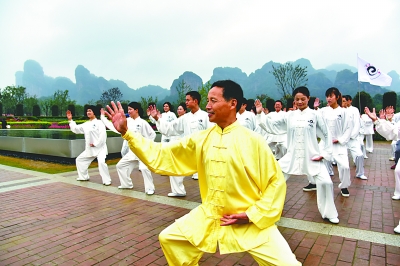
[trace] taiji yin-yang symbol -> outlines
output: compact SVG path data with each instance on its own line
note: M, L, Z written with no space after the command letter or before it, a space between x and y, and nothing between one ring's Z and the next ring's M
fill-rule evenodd
M377 70L376 67L370 64L367 64L365 65L367 74L369 75L371 79L375 79L379 77L381 74L381 73L378 68Z

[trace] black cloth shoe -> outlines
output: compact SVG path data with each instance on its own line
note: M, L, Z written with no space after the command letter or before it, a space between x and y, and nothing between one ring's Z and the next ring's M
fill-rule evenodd
M309 183L306 187L303 187L303 191L312 191L317 190L316 185L317 184L313 184Z
M341 193L343 197L349 197L350 194L347 188L343 188L342 190L341 188Z

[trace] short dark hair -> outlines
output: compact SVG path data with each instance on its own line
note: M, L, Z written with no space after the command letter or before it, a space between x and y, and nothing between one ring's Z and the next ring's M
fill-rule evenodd
M187 110L187 108L185 103L183 102L181 102L178 106L178 107L181 106L186 112Z
M292 95L293 99L297 93L301 93L307 97L310 97L310 94L308 88L304 86L299 86L301 87L297 87L293 92Z
M332 94L334 94L337 98L338 105L341 106L342 104L342 96L338 88L334 87L332 87L328 89L327 90L325 94L326 98L327 97Z
M140 103L136 102L132 102L127 105L135 110L138 110L139 116L142 117L143 115L143 110Z
M346 99L346 101L352 101L352 97L349 95L343 95L342 97Z
M225 100L228 101L232 99L236 99L237 102L236 111L239 111L241 107L243 99L243 91L240 85L237 83L231 80L221 80L214 82L211 86L211 88L215 87L219 87L223 89L223 91L222 95Z
M199 92L197 91L190 91L186 93L186 97L188 94L193 100L197 100L199 105L201 101L201 96Z
M168 105L171 112L173 112L173 107L171 103L169 102L164 102L163 107L166 103Z
M100 115L100 110L98 106L94 105L88 105L86 109L87 112L88 109L92 110L92 111L96 117Z
M281 103L282 107L283 106L283 102L280 100L275 100L275 105L277 102Z

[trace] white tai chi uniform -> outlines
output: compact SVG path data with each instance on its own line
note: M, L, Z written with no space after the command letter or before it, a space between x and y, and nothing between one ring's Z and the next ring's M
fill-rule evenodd
M374 127L373 122L369 116L365 114L363 114L362 113L361 118L364 124L364 134L366 141L365 147L367 152L372 153L373 151L373 141Z
M257 126L256 124L255 117L254 113L246 110L241 114L238 111L236 114L237 122L238 120L239 124L251 130L251 131L255 131Z
M145 193L151 190L154 191L155 189L151 172L146 165L142 163L134 153L130 149L127 154L118 162L116 166L121 185L121 188L132 188L133 186L132 180L130 176L134 168L139 168L144 179L144 183ZM127 122L128 129L132 132L138 132L144 137L149 139L154 140L156 136L156 134L148 122L139 117L135 119L128 117Z
M398 122L394 125L390 122L386 120L380 119L379 119L374 122L376 130L380 134L388 140L400 140L400 122ZM400 198L400 164L398 163L395 168L395 186L394 197L398 197L399 200Z
M177 118L174 112L169 111L167 112L162 113L161 118L162 119L168 122L170 122L176 119L178 119ZM165 135L166 134L161 134L161 141L162 143L166 142L170 142L171 136ZM156 120L151 116L149 116L149 120L154 124L156 123Z
M135 168L139 168L142 174L144 181L145 192L148 192L150 190L155 190L153 179L151 172L146 165L141 162L138 158L129 148L128 144L126 140L124 140L121 151L122 156L121 160L117 163L116 167L118 174L121 186L118 188L133 188L133 184L130 176L132 172ZM135 119L129 117L127 120L128 131L129 130L133 132L138 132L144 137L149 139L154 140L156 136L156 134L150 125L144 120L139 117ZM103 116L101 116L102 122L111 130L120 134L114 127L111 122Z
M168 136L187 136L195 132L209 128L215 125L215 123L210 122L208 117L208 113L200 109L194 113L190 112L183 115L177 119L170 122L168 122L162 119L158 119L155 123L159 132ZM198 174L196 173L191 178L198 180ZM190 160L190 158L187 159Z
M278 162L285 176L286 180L292 175L306 175L311 182L316 185L317 191L317 205L322 218L326 218L330 219L339 217L334 203L333 190L333 184L331 179L323 162L310 160L314 157L321 156L330 162L332 154L332 140L327 126L320 113L307 107L304 111L298 110L291 111L282 116L276 116L275 119L262 119L262 115L257 115L257 121L261 127L270 132L280 132L283 130L287 132L287 138L288 148L287 152ZM323 139L325 144L320 148L318 144L317 137Z
M337 139L338 143L333 144L333 150L332 154L333 160L337 163L339 175L340 182L339 187L341 189L347 188L351 185L349 163L348 159L347 144L349 140L351 135L350 120L351 116L348 115L345 109L339 106L334 109L329 106L319 109L323 118L324 118L332 136L332 140ZM326 159L325 162L327 169L332 162ZM320 144L324 146L324 140L321 139Z
M350 139L349 140L347 144L347 147L350 151L354 162L356 166L356 177L364 177L366 178L364 174L364 156L361 148L362 148L360 144L359 143L358 137L360 134L360 127L361 125L359 109L353 106L351 106L347 108L344 108L348 113L350 116L349 120L351 131Z
M276 159L278 160L283 157L286 153L287 149L287 134L286 129L281 129L283 130L279 130L276 135L276 133L267 132L268 136L266 140L267 142L274 154ZM279 119L280 116L285 116L289 113L287 112L282 111L278 112L272 112L268 113L265 117L267 119L272 119L274 120Z
M96 118L95 119L84 122L83 124L77 125L75 121L71 120L69 121L69 125L72 132L76 134L84 134L85 140L85 149L76 159L76 164L78 175L77 180L84 181L89 179L88 168L91 162L97 157L99 172L102 178L102 182L107 185L111 184L111 178L109 173L107 164L105 162L106 157L108 153L106 142L107 137L105 125L101 121ZM89 146L93 143L93 147Z
M359 119L360 121L360 132L357 139L358 139L359 144L361 145L361 149L363 153L364 159L365 159L369 158L367 156L365 147L364 142L364 123L361 118L361 115Z

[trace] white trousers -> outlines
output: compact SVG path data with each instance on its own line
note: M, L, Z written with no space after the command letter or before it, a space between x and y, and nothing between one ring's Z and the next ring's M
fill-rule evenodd
M171 190L172 193L181 194L186 194L186 192L185 188L183 184L183 179L184 181L185 176L170 176L170 180Z
M107 184L111 183L111 179L108 168L107 164L105 162L106 154L105 150L100 152L97 156L89 156L86 151L83 151L76 159L76 164L78 175L78 179L81 180L89 180L88 168L92 161L97 157L99 173L101 174L103 184Z
M393 140L391 144L392 153L392 157L395 157L396 145L397 140Z
M372 153L373 151L373 135L371 134L366 134L365 136L364 134L366 141L366 146L365 144L366 151Z
M117 163L116 167L121 185L121 186L125 188L129 188L133 187L132 180L130 176L132 172L135 168L139 168L143 177L144 181L145 193L149 190L156 190L153 182L153 178L151 172L145 164L144 164L130 151Z
M321 164L321 170L319 174L314 176L307 176L309 183L316 185L317 191L316 189L317 199L317 206L322 218L326 218L330 219L338 217L338 213L335 205L334 200L333 183L330 177L326 168ZM285 179L289 179L290 175L284 173Z
M204 252L191 244L185 237L175 223L173 223L162 231L159 236L159 241L168 264L173 266L180 265L185 265L190 266L197 265L204 253ZM290 248L288 244L275 225L274 225L264 230L270 230L269 241L253 249L247 251L260 266L269 265L283 265L287 266L296 265L302 265L297 260ZM232 225L236 227L241 225ZM195 224L193 228L195 230Z
M363 175L364 175L364 157L363 153L361 149L361 146L358 140L352 139L350 139L347 144L347 148L349 149L354 162L356 166L356 176L359 177Z
M333 154L333 159L337 164L340 182L339 187L340 189L347 188L349 187L351 183L350 174L350 170L349 165L348 158L347 154ZM330 166L331 168L331 161L323 160L326 166L326 167L328 171Z
M400 163L398 163L397 165L396 163L395 174L395 187L394 196L400 196Z

